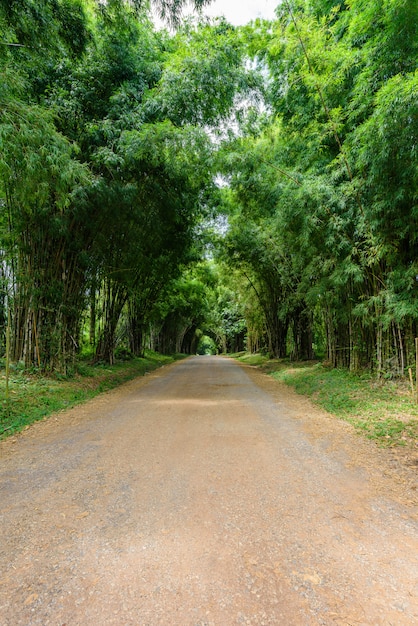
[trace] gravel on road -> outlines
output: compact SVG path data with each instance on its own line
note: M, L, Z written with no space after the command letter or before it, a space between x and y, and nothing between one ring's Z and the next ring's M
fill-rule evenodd
M0 443L0 626L150 626L315 625L410 626L418 623L418 511L413 469L402 473L388 453L356 435L348 425L332 418L269 377L224 357L193 357L165 367L84 404L35 424L21 435Z

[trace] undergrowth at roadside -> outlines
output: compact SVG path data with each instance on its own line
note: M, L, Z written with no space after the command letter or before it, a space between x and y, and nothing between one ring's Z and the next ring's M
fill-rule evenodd
M241 354L237 356L240 361L257 367L269 374L275 379L293 387L296 392L311 398L314 403L333 415L352 424L357 431L374 440L381 446L416 446L418 442L418 407L413 398L408 382L403 380L393 381L379 381L369 373L356 374L343 370L329 368L318 362L293 363L286 360L272 360L265 356Z
M147 351L145 358L135 358L131 360L118 362L112 366L102 364L92 365L85 361L78 362L72 375L67 377L58 375L47 377L35 372L29 373L17 367L12 368L9 383L9 403L5 398L5 371L0 369L0 438L4 438L20 431L28 425L58 411L69 408L86 401L102 392L113 388L136 377L141 376L163 365L171 362L182 355L171 357Z

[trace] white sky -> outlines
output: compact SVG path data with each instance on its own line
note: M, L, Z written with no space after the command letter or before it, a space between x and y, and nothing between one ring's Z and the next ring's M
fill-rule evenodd
M224 16L231 23L236 26L245 24L257 18L262 18L271 20L275 18L274 8L280 3L280 0L212 0L209 6L205 7L202 12L205 15L211 17ZM190 13L197 14L190 9L185 8L183 12L184 17ZM160 20L156 17L153 18L157 26L161 25ZM167 23L162 26L167 27Z
M279 4L280 0L213 0L210 5L203 10L203 14L214 17L224 15L229 22L235 25L243 25L257 18L274 19L275 16L274 11L275 7Z

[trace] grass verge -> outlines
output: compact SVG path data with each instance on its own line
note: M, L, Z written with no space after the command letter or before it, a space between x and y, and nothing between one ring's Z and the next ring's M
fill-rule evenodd
M47 377L36 373L30 374L17 368L12 369L9 384L9 402L5 398L5 371L0 369L0 439L7 437L20 431L30 424L60 410L66 409L86 401L103 392L160 367L182 357L182 355L171 357L147 351L145 358L135 358L131 360L118 362L112 366L106 365L91 365L86 362L80 361L76 366L75 373L70 377L55 376Z
M257 367L269 374L275 379L293 387L297 393L310 397L315 404L339 418L351 423L357 431L374 440L381 446L401 446L416 447L418 443L418 407L413 398L408 382L403 380L379 381L369 373L354 374L344 370L329 368L318 362L291 363L286 360L272 360L260 355L241 355L236 356L240 361Z

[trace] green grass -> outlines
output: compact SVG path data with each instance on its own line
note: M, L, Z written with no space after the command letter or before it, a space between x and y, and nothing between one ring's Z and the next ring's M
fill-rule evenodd
M418 440L418 407L412 395L408 380L392 381L378 381L370 373L356 374L343 370L329 368L319 363L292 363L286 360L271 360L259 355L241 355L236 357L241 361L257 367L270 374L273 378L294 388L296 392L311 398L313 402L328 412L351 423L357 431L376 441L382 446L415 446Z
M91 365L84 361L78 362L72 377L56 376L48 377L35 373L30 374L16 367L11 369L9 384L9 402L5 398L5 370L0 369L0 439L4 438L20 431L30 424L60 410L66 409L86 401L102 392L113 388L136 377L141 376L182 356L170 357L150 352L146 352L145 358L137 358L127 361L118 362L112 366L106 365Z

